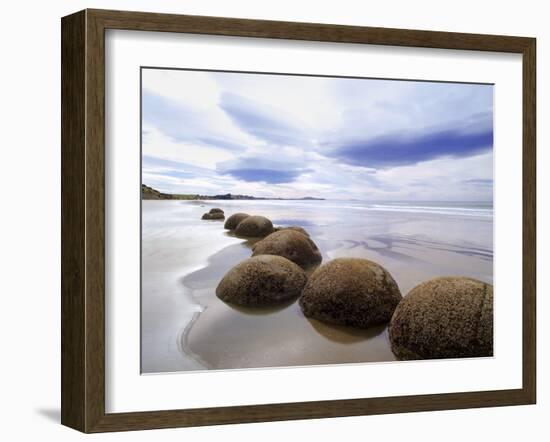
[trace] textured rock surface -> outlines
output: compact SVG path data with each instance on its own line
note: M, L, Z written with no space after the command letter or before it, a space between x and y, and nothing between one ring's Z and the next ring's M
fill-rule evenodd
M278 227L273 230L278 231L291 230L296 231L305 235L309 237L310 236L308 232L303 228L299 226L290 226L286 227Z
M271 221L267 218L262 216L249 216L240 222L235 229L235 233L240 236L247 237L264 237L270 234L273 230L273 225Z
M424 282L412 289L398 306L392 318L389 329L389 335L393 352L399 359L425 359L493 356L493 286L474 279L463 277L441 277Z
M204 220L223 220L225 217L223 213L216 212L212 213L204 213L201 219Z
M251 216L245 213L237 213L233 214L225 221L224 228L228 230L235 230L239 223L249 216Z
M267 254L280 256L284 257L305 268L318 264L322 261L322 257L315 243L307 236L295 230L285 229L273 233L269 235L262 240L253 245L253 256Z
M300 305L305 316L329 323L359 327L364 328L373 325L385 323L389 321L396 307L402 298L398 286L392 277L383 267L369 260L356 258L337 258L322 266L313 272L300 298Z
M295 298L299 296L307 280L305 273L299 266L282 257L269 255L261 255L243 261L228 271L216 288L216 294L222 301L247 306L258 306L275 304Z
M209 212L210 214L214 214L219 213L224 214L224 211L222 209L218 208L212 208Z

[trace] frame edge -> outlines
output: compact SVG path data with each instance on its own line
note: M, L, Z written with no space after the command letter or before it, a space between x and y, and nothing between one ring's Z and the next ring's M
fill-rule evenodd
M536 388L536 293L536 250L537 246L536 239L536 121L536 38L528 38L522 51L523 83L523 198L523 390L529 404L535 404L537 395Z
M536 403L536 253L536 151L536 39L527 37L502 36L289 22L87 9L62 18L62 414L62 424L86 433L304 419L532 404ZM523 248L524 264L523 287L523 384L522 389L332 401L277 404L198 409L105 414L104 329L104 143L104 31L111 28L137 30L325 41L473 50L479 45L478 50L521 53L523 57L523 148L524 198L523 205L524 227Z
M86 66L85 61L85 43L86 39L85 26L86 14L84 10L61 19L61 172L61 235L62 239L61 254L61 424L84 432L86 425L85 406L86 402L85 367L86 352L85 339L86 326L85 319L85 264L86 260L84 223L86 207L84 190L85 168L85 161L84 157L86 128L85 119L86 110L85 89Z

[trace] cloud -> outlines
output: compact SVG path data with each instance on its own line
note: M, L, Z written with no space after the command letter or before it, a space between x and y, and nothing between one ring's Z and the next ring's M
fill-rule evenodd
M172 160L165 159L145 154L142 154L142 167L147 168L158 168L167 169L180 170L184 168L192 168L196 170L197 168L189 165L183 162Z
M459 159L453 158L440 158L411 165L376 170L376 176L382 183L392 183L397 191L388 193L380 193L380 199L425 200L443 201L447 200L464 201L487 201L492 199L492 186L484 185L484 186L468 184L464 181L493 181L493 155L491 150L477 155Z
M244 168L242 169L232 169L226 172L236 178L251 182L281 183L287 183L291 182L300 175L300 171L295 171L268 169L258 169Z
M273 184L288 183L292 182L302 175L310 171L300 162L290 158L276 160L254 157L246 157L232 160L218 164L217 171L223 175L228 175L241 180L249 182L261 182Z
M332 150L329 155L348 163L373 168L386 168L414 164L443 157L462 158L476 155L492 149L493 141L493 132L492 127L480 127L479 121L462 127L438 129L416 132L406 132L402 131L385 135L362 141L357 141L339 146Z
M196 144L222 148L234 151L241 151L245 149L243 142L230 131L220 132L219 123L212 115L204 114L182 104L158 95L144 91L142 97L142 116L144 125L153 127L166 136L177 142L192 142Z
M205 169L215 169L217 162L231 159L234 155L234 151L226 148L209 145L200 144L200 142L186 141L177 141L162 132L158 129L151 127L144 127L142 134L142 153L144 157L156 158L159 160L171 161Z
M246 97L227 92L222 94L220 102L220 108L224 110L231 120L243 130L261 139L270 143L293 145L303 143L305 136L303 132L295 125L291 119L286 117L284 109L278 109L264 103L260 103Z
M333 147L361 143L378 137L401 134L417 134L433 132L439 130L461 128L466 125L471 132L477 127L487 129L492 128L493 102L493 86L484 85L385 80L349 80L339 81L333 84L334 107L340 110L341 114L340 124L330 129L322 138L323 145Z
M493 179L470 179L462 181L464 184L468 184L478 186L493 186Z
M147 155L142 155L142 173L144 178L146 176L158 180L164 178L168 179L172 183L177 183L179 179L190 179L201 176L209 176L214 179L214 177L211 171L205 168L192 165L184 162L169 160Z
M485 85L273 75L145 69L143 73L143 181L166 192L207 194L238 193L269 197L292 197L314 196L332 199L488 200L492 193L493 86Z

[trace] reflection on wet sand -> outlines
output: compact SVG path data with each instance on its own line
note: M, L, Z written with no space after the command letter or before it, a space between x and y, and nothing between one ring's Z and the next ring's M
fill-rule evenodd
M215 286L233 264L249 257L251 244L245 242L225 248L211 257L207 267L192 273L181 280L185 286L192 289L193 297L202 305L203 310L183 338L183 352L194 356L210 369L285 366L338 363L342 362L381 361L394 360L388 344L384 326L363 330L324 324L304 317L295 299L281 305L257 308L245 307L224 303L215 296Z
M225 273L235 265L251 256L251 248L260 239L244 239L224 230L223 225L201 222L200 216L212 203L165 201L144 204L144 228L148 229L144 237L142 311L143 318L142 365L144 373L182 370L275 367L388 361L397 360L391 351L385 325L364 329L330 325L304 317L296 299L274 307L253 308L226 304L216 297L215 290ZM492 218L386 212L380 211L350 213L351 208L330 208L318 203L230 201L216 204L228 214L237 212L260 213L272 219L275 225L299 225L305 227L323 254L323 263L339 257L358 257L373 260L389 270L404 295L418 283L437 276L452 275L466 275L492 283ZM179 354L180 363L173 353L163 349L172 347L172 341ZM210 246L213 253L204 255Z
M374 338L383 333L386 329L386 325L380 325L371 327L367 329L362 329L354 327L341 326L337 325L329 325L321 322L315 319L306 318L317 332L329 340L339 343L346 344L358 342Z

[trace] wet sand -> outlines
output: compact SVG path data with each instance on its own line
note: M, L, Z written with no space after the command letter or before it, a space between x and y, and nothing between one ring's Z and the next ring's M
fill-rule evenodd
M273 308L244 308L224 303L215 296L215 288L225 273L237 263L250 257L252 242L237 238L223 229L223 222L200 221L200 215L211 207L222 207L227 216L238 211L269 216L276 225L300 225L306 228L323 253L323 262L339 257L361 257L377 261L391 272L404 295L418 283L436 276L451 275L469 276L492 283L492 217L363 210L337 207L329 209L326 203L235 201L224 202L210 201L203 203L176 201L144 201L142 320L142 372L147 373L194 370L274 367L389 361L396 360L389 347L386 325L365 330L328 325L304 317L296 300Z
M205 269L191 274L182 280L183 284L193 290L194 297L205 308L184 338L183 347L206 367L212 369L290 366L350 362L367 362L395 360L387 344L386 327L379 327L363 330L347 327L330 326L304 317L296 300L277 307L263 308L248 308L224 303L216 297L212 290L232 264L248 258L251 252L248 244L244 243L228 247L212 257Z

